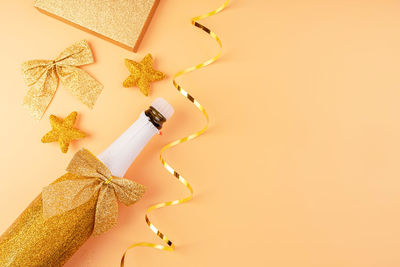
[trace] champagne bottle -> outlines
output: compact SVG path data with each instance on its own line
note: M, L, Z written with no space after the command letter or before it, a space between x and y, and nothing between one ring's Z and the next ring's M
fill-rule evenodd
M92 197L89 201L67 212L48 218L43 217L42 194L39 194L0 238L0 267L12 267L49 266L53 267L62 266L84 243L92 235L95 217L96 196ZM158 133L164 122L172 116L174 110L163 98L157 98L148 109L141 113L138 119L117 139L103 152L97 157L111 172L113 176L122 177L140 152L151 138ZM67 180L78 179L74 175L68 173L55 180L52 184Z

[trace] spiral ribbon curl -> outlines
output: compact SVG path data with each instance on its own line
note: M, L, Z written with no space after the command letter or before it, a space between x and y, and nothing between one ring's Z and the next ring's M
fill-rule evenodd
M172 166L167 163L163 157L163 153L168 149L197 137L204 133L207 129L209 124L209 117L204 107L191 95L176 82L176 79L181 76L209 65L214 62L221 56L222 50L222 43L219 37L211 30L198 22L198 21L216 14L220 12L226 8L230 0L226 0L220 7L208 13L192 18L191 22L195 27L199 28L211 36L219 45L220 49L217 55L199 64L182 70L176 73L173 77L173 85L181 94L195 105L203 114L206 120L206 125L200 130L192 134L170 143L166 145L161 149L160 156L160 160L165 169L170 173L189 190L190 194L186 197L181 199L159 203L151 206L146 211L145 216L145 220L150 229L160 238L161 238L166 245L163 245L146 242L137 243L133 244L127 248L122 257L120 266L124 267L126 254L130 249L137 247L150 247L161 250L169 251L173 251L175 247L174 243L151 222L148 215L152 211L164 207L176 205L189 201L193 198L194 190L187 180L176 171Z

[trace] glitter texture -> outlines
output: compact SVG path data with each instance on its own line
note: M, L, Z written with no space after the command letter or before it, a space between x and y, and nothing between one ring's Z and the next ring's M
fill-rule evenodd
M143 186L126 179L114 177L109 184L105 182L109 177L110 173L106 166L87 150L81 150L75 155L67 169L68 173L56 180L37 197L0 238L0 266L48 266L55 267L62 266L92 234L99 234L109 229L116 221L116 217L118 213L117 198L126 205L131 205L142 197L145 190ZM72 203L65 203L68 199L73 199ZM84 185L91 187L87 190ZM96 223L106 224L100 226ZM60 204L61 199L65 202ZM73 196L76 191L78 195Z
M93 56L91 50L87 41L83 40L65 49L55 60L33 60L22 63L22 72L24 80L29 88L28 92L24 98L23 104L38 121L42 117L55 94L58 86L58 81L75 97L92 109L103 88L101 84L87 73L81 69L77 67L83 65L93 63Z
M66 1L60 0L36 0L35 5L39 10L47 14L98 36L130 50L136 51L139 44L159 2L158 0L95 0L70 0Z
M73 112L67 116L63 121L54 115L50 115L50 123L52 127L52 130L42 137L41 141L44 143L58 142L62 152L65 153L68 151L69 144L72 140L79 139L85 137L85 133L73 127L75 123L77 115L77 112Z
M155 81L162 80L166 75L161 72L156 70L152 68L153 63L153 59L151 54L147 54L140 62L136 62L132 60L125 59L125 64L131 74L123 83L123 87L130 87L137 86L144 95L148 96L150 89L150 83Z

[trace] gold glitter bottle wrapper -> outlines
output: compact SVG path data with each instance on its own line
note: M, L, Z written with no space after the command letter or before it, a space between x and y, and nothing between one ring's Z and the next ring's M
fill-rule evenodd
M53 217L46 219L43 215L43 207L42 194L40 194L26 209L16 220L0 238L0 266L14 267L29 266L45 266L58 267L63 265L84 243L91 235L93 230L96 204L96 196L91 197L89 201L74 209ZM79 179L81 177L68 173L56 180L53 184L69 180Z
M44 13L85 31L107 40L122 47L136 52L146 30L159 2L159 0L89 0L36 0L35 7Z
M141 198L144 192L144 187L130 180L112 176L110 171L105 165L86 149L82 149L76 153L67 168L68 173L58 179L48 186L44 188L42 193L37 197L0 238L0 266L4 267L39 266L48 266L55 267L62 266L84 243L92 234L97 235L109 230L116 222L118 214L118 206L117 199L126 205L131 205Z

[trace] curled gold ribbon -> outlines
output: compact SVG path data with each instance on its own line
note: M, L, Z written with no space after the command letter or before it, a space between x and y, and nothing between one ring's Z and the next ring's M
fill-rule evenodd
M74 156L67 168L68 172L79 177L78 179L66 180L52 184L44 188L42 192L43 210L44 217L47 218L64 213L77 207L89 201L93 196L97 197L93 230L93 235L97 236L107 231L116 224L118 216L118 200L128 206L133 204L139 200L143 195L145 191L145 187L128 179L116 177L112 176L110 171L99 159L86 149L80 149Z
M194 190L187 180L176 171L172 166L167 163L163 157L163 153L168 149L177 145L193 139L201 135L207 130L209 122L209 117L204 107L191 95L179 85L176 81L177 78L185 74L204 67L216 61L221 56L222 50L222 44L220 38L211 30L198 22L200 20L211 16L218 13L226 8L230 0L226 0L220 7L208 13L192 18L191 21L192 25L204 31L217 41L220 49L217 55L204 62L177 72L173 77L173 84L177 90L200 110L206 119L206 125L200 130L192 134L170 143L162 148L160 154L160 160L165 169L170 173L189 190L190 194L186 197L181 199L159 203L151 206L146 211L145 216L145 220L150 229L160 238L161 238L166 245L157 244L146 242L137 243L133 244L127 248L122 257L120 266L124 267L125 263L126 254L130 249L141 246L142 247L150 247L161 250L169 251L173 251L175 247L174 243L151 222L148 215L152 211L164 207L176 205L189 201L193 198Z
M82 40L65 49L55 60L30 60L22 64L22 72L24 80L29 88L28 92L24 98L23 105L29 110L33 117L39 120L45 112L56 92L59 81L63 84L66 89L75 97L88 107L92 109L96 101L103 88L103 86L86 72L77 66L93 63L93 56L90 47L86 40Z

